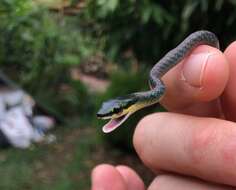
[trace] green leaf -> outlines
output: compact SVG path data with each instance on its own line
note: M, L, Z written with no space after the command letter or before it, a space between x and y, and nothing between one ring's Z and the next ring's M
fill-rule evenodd
M223 5L224 1L225 0L217 0L215 5L215 9L218 11L220 11Z
M109 11L113 12L117 7L119 3L119 0L98 0L97 3L102 9L103 10Z
M201 0L201 4L200 2L201 6L201 8L203 12L206 12L208 10L209 6L209 2L205 0Z
M147 6L143 8L141 14L141 20L143 24L144 22L144 24L148 22L151 16L152 12L152 10L151 6Z
M109 7L109 10L113 12L117 7L119 3L119 0L110 0L106 2L108 7Z
M230 3L234 5L236 5L236 1L234 0L229 0Z
M196 2L192 3L190 3L186 4L186 5L183 10L182 15L182 19L185 20L189 20L189 19L193 13L196 8L198 3Z
M157 24L162 25L164 23L164 19L162 15L162 11L161 7L156 5L156 6L151 7L153 8L152 14L153 18Z

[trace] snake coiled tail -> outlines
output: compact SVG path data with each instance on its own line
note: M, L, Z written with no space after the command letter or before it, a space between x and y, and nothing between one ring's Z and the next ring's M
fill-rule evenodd
M190 52L198 46L201 45L207 45L218 48L219 50L219 43L218 39L215 34L209 31L198 31L196 32L195 32L190 35L175 48L170 51L161 59L157 62L151 70L150 73L150 78L154 81L158 78L160 78L173 67L186 57Z
M112 119L109 123L104 126L103 131L105 132L109 132L113 130L119 126L133 113L138 110L156 103L159 102L160 98L164 95L165 91L165 84L161 81L161 77L165 74L172 68L185 58L185 57L189 55L193 49L200 45L208 45L219 49L219 42L215 34L209 31L202 30L195 32L190 35L175 48L170 51L160 60L153 67L150 72L149 78L149 82L151 90L144 92L139 92L117 98L104 102L97 114L98 117L104 119Z

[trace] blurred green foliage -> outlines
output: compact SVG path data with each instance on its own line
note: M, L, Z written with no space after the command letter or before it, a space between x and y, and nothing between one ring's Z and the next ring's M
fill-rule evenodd
M103 52L108 59L124 67L129 63L123 58L127 52L132 52L134 60L129 61L129 62L136 61L140 63L152 65L166 52L172 48L188 34L196 30L203 29L209 29L216 33L220 38L221 44L224 46L235 37L234 25L236 24L236 3L232 0L227 1L219 0L213 1L195 0L182 0L180 3L172 0L163 1L145 0L138 1L134 0L91 0L83 1L73 0L69 1L73 6L79 3L86 4L78 12L77 16L66 16L61 12L52 12L48 8L36 3L38 1L24 0L2 0L0 3L0 17L1 21L0 26L0 61L1 67L6 71L32 94L39 99L55 110L59 110L62 114L78 112L81 109L84 114L92 106L88 106L78 101L86 99L81 96L89 97L83 85L78 82L72 82L69 74L71 66L78 65L86 58L99 52ZM61 92L60 84L66 84L70 90L66 92ZM125 88L130 88L130 86L121 86L119 92ZM88 97L87 102L91 101Z
M30 0L4 0L0 2L0 53L0 61L1 67L8 75L22 85L31 94L49 109L54 110L54 113L58 112L59 116L74 112L74 114L79 111L84 112L85 104L81 104L82 96L87 97L87 92L81 83L72 81L69 75L71 66L79 64L85 58L93 54L95 50L98 51L98 47L88 34L75 25L74 18L68 18L61 15L50 12L47 7L39 6ZM68 87L67 88L71 97L68 97L68 93L61 91L61 83Z
M158 1L152 0L95 0L88 0L87 6L84 11L86 16L84 18L92 24L98 38L105 36L104 45L106 51L109 56L113 58L120 58L123 52L128 49L132 49L139 60L142 60L151 64L153 64L166 52L177 45L176 44L183 40L184 37L194 31L202 29L207 29L213 31L219 36L222 47L224 47L231 41L235 39L236 28L234 27L236 23L236 17L235 13L236 9L236 1L232 0L211 0L207 1L203 0L183 0L179 1L169 0L162 0Z

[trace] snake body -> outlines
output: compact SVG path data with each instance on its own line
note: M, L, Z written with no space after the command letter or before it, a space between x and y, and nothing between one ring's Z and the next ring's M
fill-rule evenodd
M98 117L104 119L112 119L108 124L104 126L103 131L105 132L109 132L113 130L123 123L131 114L138 110L151 105L158 102L165 92L165 86L161 79L162 76L186 57L190 54L193 49L200 45L208 45L219 49L219 42L215 34L209 31L198 31L191 34L184 40L175 48L170 51L161 59L154 65L150 72L149 78L149 82L151 90L144 92L138 92L128 95L109 100L103 103L100 109L97 114Z

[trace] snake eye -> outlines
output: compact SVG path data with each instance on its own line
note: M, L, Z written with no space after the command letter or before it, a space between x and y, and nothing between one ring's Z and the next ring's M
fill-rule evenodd
M115 113L117 113L121 112L122 108L120 107L115 107L114 110Z

